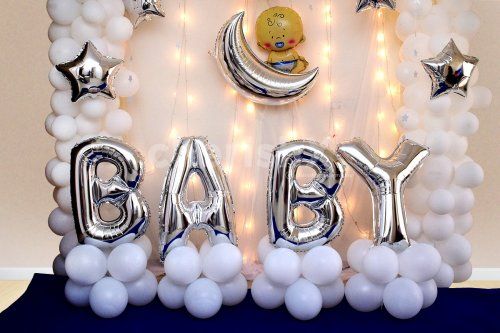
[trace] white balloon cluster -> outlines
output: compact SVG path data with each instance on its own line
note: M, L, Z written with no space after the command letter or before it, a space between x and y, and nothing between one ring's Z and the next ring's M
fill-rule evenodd
M411 181L406 192L406 202L409 213L407 229L410 237L421 243L431 244L440 252L443 263L436 280L438 287L448 287L454 282L466 281L472 273L471 256L471 245L464 236L472 227L471 211L474 204L474 196L471 189L481 184L484 176L482 168L467 156L468 137L476 132L479 126L478 118L469 110L489 107L492 95L489 89L476 85L478 78L478 69L474 70L469 86L467 98L452 94L430 100L431 81L421 65L421 60L436 56L452 38L463 54L469 54L469 41L477 31L480 25L479 17L471 10L472 0L443 0L434 5L432 0L402 0L397 2L400 13L396 26L397 35L403 42L400 53L402 61L397 68L397 78L405 88L403 95L403 105L397 112L397 124L404 136L429 147L431 155L424 163L422 168Z
M359 273L350 278L346 284L345 295L347 300L352 307L358 311L367 312L375 310L383 305L391 315L400 319L408 319L418 314L420 310L433 304L437 296L437 286L434 278L439 275L443 266L438 251L430 245L422 243L414 243L402 252L398 253L386 246L373 246L372 240L360 239L351 244L347 253L347 259L350 267Z
M155 298L157 289L157 281L155 275L150 271L146 269L147 261L151 254L152 248L150 241L145 235L131 243L125 243L112 248L99 248L92 245L77 245L67 255L65 261L65 271L69 277L65 287L65 294L68 301L76 306L90 306L97 315L104 318L112 318L121 314L125 309L128 303L138 306L143 306L148 304Z
M121 138L132 126L132 117L124 110L120 108L120 99L110 100L100 97L83 99L75 103L71 101L70 85L60 72L56 70L55 65L73 60L79 53L85 42L91 41L102 54L123 60L125 53L124 43L131 38L133 30L132 24L124 15L125 10L122 0L47 0L47 10L53 21L49 28L48 35L52 44L49 50L50 61L54 65L49 74L49 79L55 90L51 99L52 113L47 116L45 126L48 133L56 138L55 149L56 156L47 163L45 173L48 180L55 188L53 195L58 207L49 215L49 227L54 233L63 237L60 244L60 255L55 258L53 265L55 274L64 275L64 261L70 250L78 245L72 214L70 190L70 153L75 144L85 139L98 135ZM113 82L118 97L131 97L139 90L139 82L136 74L122 66Z
M264 266L264 272L258 275L253 282L251 293L256 304L265 309L273 309L285 304L290 314L300 320L310 320L317 316L323 308L331 308L339 304L344 296L344 285L340 276L342 271L342 261L340 256L331 246L316 246L303 254L299 254L287 248L274 248L269 242L269 238L266 236L260 240L258 248L259 259Z
M239 248L229 243L220 243L212 246L207 239L198 250L192 242L188 242L187 246L179 246L172 249L165 258L164 267L166 275L160 282L158 286L158 297L165 307L172 309L179 309L185 306L189 313L198 318L210 318L218 312L222 305L231 306L237 305L246 297L248 288L246 279L241 273L243 258Z

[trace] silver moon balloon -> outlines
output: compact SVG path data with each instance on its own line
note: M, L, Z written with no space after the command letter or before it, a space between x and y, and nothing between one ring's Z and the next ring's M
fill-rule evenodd
M278 146L272 153L268 184L267 205L270 242L278 247L286 247L298 251L304 251L318 245L324 245L340 233L343 221L343 213L336 196L344 178L344 167L334 153L314 142L300 140L289 142ZM313 220L304 225L297 224L294 217L294 210L302 205L311 210L315 216ZM300 185L296 178L297 169L301 166L308 166L316 172L316 176L309 184Z
M405 186L411 175L415 173L429 154L428 148L410 140L403 140L390 157L382 158L376 154L370 146L360 139L358 138L338 146L338 154L365 180L371 191L373 203L373 229L375 245L387 245L395 249L404 249L411 244L406 229L406 216L403 198Z
M236 238L233 232L234 209L232 197L226 177L220 164L205 138L199 137L182 138L176 150L175 154L164 184L160 207L160 259L164 260L167 253L173 248L179 245L186 245L190 231L194 229L203 229L207 233L209 241L213 244L224 242L230 242L236 245ZM206 196L204 201L198 201L188 202L186 190L190 178L194 173L200 177Z
M146 231L150 216L147 204L138 188L143 179L144 171L144 164L140 154L124 143L116 139L99 137L95 137L82 142L73 148L71 154L71 192L72 206L78 238L81 243L89 243L96 244L101 241L105 243L125 242L138 237ZM102 180L98 175L98 170L100 163L111 163L116 169L116 173L108 180ZM109 220L103 217L101 209L104 204L110 204L117 208L119 212L118 216Z
M251 49L245 38L243 30L243 21L244 11L235 15L224 25L220 31L216 42L215 55L221 71L228 82L239 92L244 96L255 103L269 105L284 105L298 100L310 91L315 83L319 72L319 68L300 74L290 74L275 69L259 59Z

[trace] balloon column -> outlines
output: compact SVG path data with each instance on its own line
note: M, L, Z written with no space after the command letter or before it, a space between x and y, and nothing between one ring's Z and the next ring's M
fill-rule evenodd
M443 0L435 4L430 0L406 0L398 2L400 13L396 25L396 33L403 42L401 49L402 62L397 66L397 77L404 87L403 100L404 104L397 112L397 125L405 137L429 147L430 155L422 168L408 185L406 200L408 211L407 231L410 238L435 247L441 255L443 262L438 274L434 278L438 287L449 287L452 283L466 281L472 274L470 242L463 236L471 229L473 220L471 213L474 203L473 188L481 184L484 176L482 168L467 155L468 138L478 130L479 124L478 117L470 110L485 108L491 103L492 94L487 88L477 85L479 68L475 66L477 59L467 56L470 52L470 40L480 27L480 19L471 9L472 1L459 1Z
M342 269L342 261L338 253L331 246L324 246L340 232L343 219L342 211L335 196L344 178L344 170L336 155L316 143L305 141L293 141L279 146L273 151L268 186L268 214L269 240L266 236L260 241L258 250L260 260L264 266L264 271L254 280L251 291L254 300L261 308L272 309L285 304L289 312L297 319L308 320L317 316L322 308L331 308L340 303L344 295L344 286L340 276ZM317 174L308 185L300 185L296 179L297 169L305 165L312 167ZM294 218L295 209L302 205L314 212L314 220L300 226ZM307 251L303 256L294 251Z
M170 309L177 309L184 306L194 316L200 318L209 318L216 314L223 304L231 306L240 303L247 294L247 283L241 272L243 261L242 255L236 244L236 240L233 230L234 209L230 191L225 175L215 155L205 138L191 137L181 139L165 181L161 202L160 215L160 258L164 260L165 277L161 281L158 287L158 295L163 304ZM187 185L193 173L199 175L206 194L203 201L189 202L187 196ZM207 241L201 246L200 251L188 240L189 233L196 229L203 229L208 235Z

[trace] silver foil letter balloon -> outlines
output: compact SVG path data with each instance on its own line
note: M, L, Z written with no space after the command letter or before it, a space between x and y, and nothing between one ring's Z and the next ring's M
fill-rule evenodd
M395 249L403 249L411 245L406 230L406 216L403 198L405 185L413 173L417 171L429 153L427 148L410 140L403 140L390 157L382 158L376 154L370 146L360 139L356 138L338 147L338 152L341 156L365 181L369 187L372 195L374 219L373 223L374 241L375 245L388 245Z
M272 154L268 185L267 203L269 235L271 243L278 247L286 247L298 251L304 251L318 245L324 245L340 233L343 221L343 213L336 196L344 178L344 168L334 153L314 142L306 141L293 141L277 146ZM303 225L299 225L294 219L294 210L302 205L311 210L315 216L313 220ZM296 178L297 171L300 166L308 166L316 172L314 179L305 185L300 185Z
M230 242L236 245L236 239L233 233L234 207L231 194L225 174L213 151L204 137L187 137L182 139L176 151L164 184L160 207L160 257L163 261L168 252L177 245L186 244L190 231L194 229L203 229L207 233L209 241L213 244L224 242ZM187 196L187 187L190 177L195 173L199 176L206 195L203 201L195 201L189 202Z
M138 237L146 231L149 221L149 209L138 188L143 178L144 172L144 164L142 158L135 150L124 143L116 139L100 137L95 137L82 142L76 145L71 151L71 195L73 212L78 238L81 243L94 243L101 241L108 243L113 243L118 241L125 242ZM111 163L116 169L116 173L108 180L101 179L98 174L98 168L101 163ZM103 217L101 209L104 204L110 204L117 208L119 215L110 220Z

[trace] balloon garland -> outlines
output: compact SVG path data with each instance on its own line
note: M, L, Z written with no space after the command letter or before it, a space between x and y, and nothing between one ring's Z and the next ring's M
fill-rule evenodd
M480 184L483 177L482 169L464 155L467 147L467 137L477 130L477 118L468 111L472 107L486 107L491 100L491 92L484 87L473 87L477 78L472 71L478 59L464 55L468 52L467 40L478 28L478 19L470 10L468 0L457 4L447 0L435 6L431 1L400 0L402 10L397 25L397 33L404 41L401 51L404 61L398 68L398 78L405 87L403 108L398 111L398 126L407 132L405 137L429 146L432 155L416 179L408 185L409 211L406 236L404 222L391 224L385 231L402 236L407 243L416 238L414 245L406 248L379 246L371 247L371 241L357 240L348 250L348 263L359 273L350 279L345 290L347 301L358 311L371 311L383 304L392 316L408 319L434 302L437 294L436 286L449 286L452 281L462 281L470 277L470 245L461 235L470 230L473 199L471 188ZM146 305L157 295L157 282L154 274L145 268L151 253L151 243L146 236L139 237L146 227L149 215L147 207L138 201L125 207L117 224L127 221L119 235L111 236L106 231L99 236L90 232L98 218L97 207L91 208L89 221L80 212L89 202L80 199L91 191L75 181L93 175L77 168L79 150L94 142L106 149L91 152L100 154L114 145L121 146L121 154L135 155L130 147L98 136L121 138L132 126L132 118L120 107L119 97L131 97L139 88L137 76L125 67L118 68L125 53L123 43L131 38L134 26L154 16L164 17L160 0L128 0L127 9L134 25L124 16L125 8L122 0L47 0L47 9L53 21L49 29L50 46L49 57L54 66L48 77L55 90L51 100L53 112L46 119L46 131L56 138L56 157L47 164L46 177L55 186L54 197L59 206L49 215L49 227L61 237L60 254L54 261L54 273L70 276L65 289L66 298L74 305L91 307L100 317L111 318L123 312L127 304ZM272 241L282 248L274 249L266 237L259 244L259 255L265 271L253 282L252 295L257 304L265 308L274 308L285 303L291 315L303 320L314 318L323 307L333 307L343 299L344 287L340 275L342 264L339 254L315 235L302 243L314 243L303 257L289 248L296 240L286 237L286 229L278 230L270 223ZM158 287L158 297L169 308L186 307L195 317L208 318L217 313L222 305L236 305L245 297L246 281L241 274L241 253L235 246L226 242L205 242L199 251L183 237L183 244L167 251L164 268L167 274ZM137 182L125 182L127 174L120 174L120 159L114 153L105 158L119 169L109 182L98 185L107 201L119 207L135 197ZM452 60L461 59L460 69L467 69L461 82L448 82L439 65L451 55ZM434 88L446 85L446 91L471 94L464 99L436 95L430 102L425 94L427 80L421 62L432 77ZM249 87L233 80L227 69L231 62L222 62L231 47L223 43L227 38L219 34L218 59L224 73L242 92ZM317 73L316 69L296 97L272 96L283 100L254 99L268 104L283 104L303 95L311 88ZM357 11L384 6L394 9L394 1L359 1ZM240 19L240 38L242 42L241 14L234 17L232 25L237 28ZM205 297L210 306L200 308L199 297ZM341 225L342 210L332 214L338 218L336 225ZM397 305L403 299L408 305L403 309ZM142 163L137 155L132 161L138 166ZM90 63L103 70L89 70ZM83 190L81 198L77 200L77 190ZM235 29L231 38L239 36ZM140 166L134 169L140 175Z

